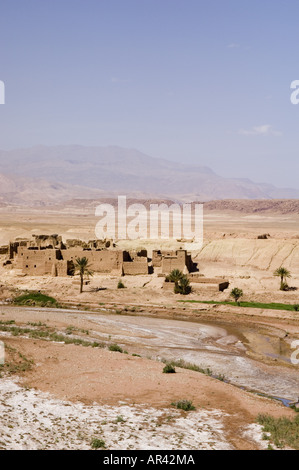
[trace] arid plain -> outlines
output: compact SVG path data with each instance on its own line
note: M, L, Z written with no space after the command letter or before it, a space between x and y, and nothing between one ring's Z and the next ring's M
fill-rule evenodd
M164 279L154 274L122 277L125 289L117 289L118 276L95 274L79 293L78 277L28 276L10 266L1 266L1 323L25 329L24 334L15 334L10 330L0 332L0 340L5 341L6 362L31 364L20 368L1 379L4 389L0 406L2 410L1 448L89 448L93 439L100 438L108 449L168 448L175 449L265 449L269 444L256 420L259 413L292 417L297 414L285 404L297 401L299 394L298 365L291 363L292 343L299 338L298 314L295 310L259 308L226 305L219 303L231 300L229 291L236 286L245 293L241 301L294 305L299 303L299 215L292 205L283 210L275 206L262 210L260 205L236 202L228 207L210 205L204 212L204 239L202 248L191 253L202 276L228 279L230 286L222 292L211 292L201 285L185 298L163 288ZM60 234L64 239L77 238L88 241L95 238L96 217L91 206L71 205L39 208L1 207L0 244L4 245L17 237L28 238L33 234ZM14 296L28 290L40 291L55 298L60 305L58 309L36 306L18 307L10 303ZM154 248L180 248L182 241L118 240L116 246L125 249L147 248L149 256ZM205 373L176 366L176 374L162 374L165 360L198 365ZM290 272L289 291L279 291L279 278L272 273L283 264ZM26 329L51 331L82 343L49 340L49 336L27 334ZM183 399L192 401L196 409L189 412L179 411L171 404ZM86 342L97 342L102 347L84 347ZM116 343L123 352L110 350Z

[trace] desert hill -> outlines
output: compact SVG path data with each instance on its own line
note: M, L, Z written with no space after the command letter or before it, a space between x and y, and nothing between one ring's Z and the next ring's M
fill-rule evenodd
M195 204L203 204L205 214L211 214L216 213L229 215L230 214L235 215L239 214L245 216L251 214L255 214L260 216L281 215L299 215L299 199L255 199L251 200L243 199L226 199L222 200L202 201L191 201L193 208ZM52 206L52 208L68 210L66 209L94 213L96 206L102 203L110 204L117 209L118 201L116 197L110 197L101 196L97 199L77 198L67 200L62 203L58 203ZM137 203L143 204L149 211L151 204L165 204L169 206L176 203L181 205L183 202L168 198L163 199L153 198L139 198L127 197L127 206Z
M74 198L97 198L104 195L108 197L123 194L138 198L167 198L183 201L208 201L222 199L292 199L299 198L299 190L277 188L271 185L253 182L247 179L227 178L218 175L208 167L168 161L161 158L154 158L134 149L126 149L114 146L108 147L88 147L75 145L46 147L38 146L26 149L0 151L0 201L26 204L64 201Z
M239 212L245 214L260 214L258 215L267 214L299 214L299 199L275 199L273 200L220 200L205 202L204 205L205 210L209 212L222 212L226 211Z
M0 206L5 206L9 204L32 206L40 206L67 200L70 198L79 196L87 198L97 198L103 196L104 192L100 190L81 186L62 183L54 183L42 178L38 178L24 177L1 173L0 176Z

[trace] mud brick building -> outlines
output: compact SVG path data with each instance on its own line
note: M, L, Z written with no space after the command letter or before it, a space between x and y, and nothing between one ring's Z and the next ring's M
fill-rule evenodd
M172 270L177 269L181 271L185 274L194 271L195 267L190 254L188 254L186 250L171 250L167 251L153 250L152 258L152 262L153 268L157 267L161 268L161 273L165 274L169 274Z
M24 239L14 241L9 244L7 252L9 259L15 268L21 269L24 274L41 276L43 275L64 276L72 275L74 271L74 265L77 258L87 257L91 268L95 272L119 275L130 274L128 275L148 274L149 270L149 264L146 250L139 252L131 252L115 249L110 241L92 240L86 243L80 240L68 240L64 244L62 238L57 235L34 235L31 240Z
M145 275L156 271L160 273L168 274L174 269L178 269L185 273L193 272L194 266L190 255L186 250L168 251L153 250L152 259L148 258L147 250L143 249L138 251L128 251L117 249L111 240L91 240L87 242L76 239L67 240L63 243L62 236L54 235L33 235L32 239L17 239L9 244L7 251L9 263L16 269L21 269L23 273L32 276L37 275L68 276L74 274L74 266L77 258L87 257L91 269L95 272L116 275Z

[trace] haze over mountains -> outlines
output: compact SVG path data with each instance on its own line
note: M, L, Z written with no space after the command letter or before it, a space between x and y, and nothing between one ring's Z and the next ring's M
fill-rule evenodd
M0 152L0 199L1 203L34 204L47 204L51 202L60 202L75 198L97 198L121 195L144 198L167 198L184 201L208 201L222 199L299 199L299 190L278 188L270 184L256 183L246 179L228 178L221 177L208 167L191 165L178 163L148 156L134 149L127 149L115 146L107 147L88 147L76 145L50 147L42 146Z

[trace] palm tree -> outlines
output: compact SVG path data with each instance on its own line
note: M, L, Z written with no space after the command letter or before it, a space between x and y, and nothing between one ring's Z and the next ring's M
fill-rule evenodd
M234 298L235 302L239 305L240 305L239 299L243 296L243 292L242 289L240 289L236 287L237 288L232 289L231 294L230 292L230 296Z
M75 263L75 271L79 272L80 278L80 293L82 293L83 289L83 284L85 275L86 277L91 276L94 274L93 273L90 269L90 267L88 259L85 257L81 257L83 258L76 258Z
M291 275L289 271L285 268L282 266L278 268L277 268L274 273L274 276L280 277L280 290L285 290L287 286L286 279L291 277Z
M187 276L184 275L179 281L178 288L178 292L183 295L187 295L191 293L192 289L190 285L190 282Z
M170 282L174 282L177 287L178 283L183 277L184 276L182 272L178 269L173 269L169 275L168 274L168 279Z

